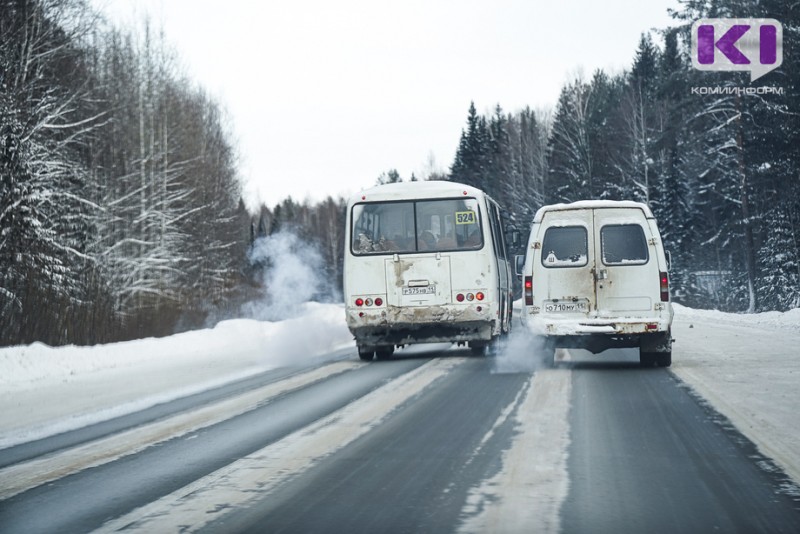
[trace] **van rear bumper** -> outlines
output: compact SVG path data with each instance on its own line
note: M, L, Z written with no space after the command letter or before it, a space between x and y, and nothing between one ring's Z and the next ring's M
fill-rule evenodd
M347 326L359 344L372 346L383 345L400 345L430 342L454 342L487 341L491 340L496 326L496 313L492 306L484 303L480 305L481 310L477 311L478 305L448 305L429 307L389 307L382 309L346 308Z
M649 334L669 331L671 326L671 317L661 317L609 318L580 318L557 316L539 315L529 320L533 331L539 335L556 336L608 335L609 336Z
M638 348L646 352L670 352L672 341L670 331L648 334L616 335L599 336L591 335L558 336L547 337L547 343L554 348L573 348L586 349L593 353L598 353L608 349L617 348Z
M654 352L666 352L671 350L671 317L601 319L577 318L567 319L562 317L540 316L531 321L531 327L536 334L544 336L552 346L564 348L583 348L595 353L611 348L630 348L637 347Z

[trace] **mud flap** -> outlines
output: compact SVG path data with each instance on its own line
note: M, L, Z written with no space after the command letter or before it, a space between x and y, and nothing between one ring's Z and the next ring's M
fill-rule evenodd
M643 335L641 338L640 351L646 353L660 353L671 352L672 339L670 331L660 333Z

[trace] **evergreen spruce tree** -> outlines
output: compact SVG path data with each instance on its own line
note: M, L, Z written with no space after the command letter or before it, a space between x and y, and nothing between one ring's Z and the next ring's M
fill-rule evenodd
M376 185L382 185L402 182L399 172L395 169L392 169L383 173L378 177L376 181Z
M658 74L659 52L652 39L650 33L642 33L634 58L633 65L628 77L630 85L638 85L643 93L649 95L656 90L656 82Z
M450 176L451 180L474 186L479 186L480 181L479 124L480 120L473 102L470 102L467 119L467 126L466 130L462 130L460 141L450 172Z
M662 126L656 145L658 167L660 171L658 186L658 201L651 206L659 223L665 248L670 251L673 259L670 284L673 295L678 300L684 299L688 292L689 267L692 263L691 256L697 249L691 245L697 242L697 237L693 230L694 188L692 177L686 175L683 154L685 146L682 140L686 137L684 118L688 88L685 75L687 70L678 50L678 34L674 29L665 33L664 50L658 63L657 82L655 97L662 112Z

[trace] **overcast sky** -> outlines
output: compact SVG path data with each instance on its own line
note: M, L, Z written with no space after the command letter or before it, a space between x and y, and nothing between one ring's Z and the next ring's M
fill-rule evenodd
M271 206L290 195L296 200L351 194L374 184L379 174L395 168L406 181L414 171L421 178L433 170L446 171L451 165L471 100L480 113L489 112L499 103L505 111L554 107L562 84L581 70L587 77L598 67L615 73L630 66L641 32L671 24L666 8L678 6L677 0L384 0L93 0L100 9L122 25L146 13L165 30L167 40L176 48L190 76L204 86L229 113L241 160L240 170L249 206L262 202Z

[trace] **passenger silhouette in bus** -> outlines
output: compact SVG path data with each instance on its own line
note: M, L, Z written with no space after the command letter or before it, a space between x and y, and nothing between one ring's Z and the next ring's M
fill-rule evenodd
M381 236L376 250L390 252L400 251L400 247L393 240L387 239L383 236Z
M431 250L436 248L436 240L432 232L425 230L420 233L418 241L419 250Z
M452 233L449 233L438 240L437 247L440 250L450 250L458 248L456 241L453 237Z
M475 224L470 229L469 233L466 240L465 239L464 246L467 248L474 248L480 245L482 241L480 233L480 227Z

